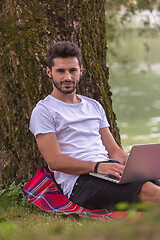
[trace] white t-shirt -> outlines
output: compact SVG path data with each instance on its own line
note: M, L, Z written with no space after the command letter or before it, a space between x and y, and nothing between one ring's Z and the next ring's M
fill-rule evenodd
M74 104L69 104L61 101L57 99L50 95L48 95L44 100L40 100L37 104L35 108L33 109L30 121L30 130L35 136L40 133L45 134L45 133L54 132L56 133L57 138L62 154L68 155L68 156L86 161L91 161L95 162L108 160L108 153L105 148L102 142L100 133L99 132L100 128L109 127L104 110L100 103L93 99L79 95L77 95L81 100L81 102ZM70 197L73 187L79 175L74 175L66 174L62 172L54 171L55 180L61 187L65 196Z

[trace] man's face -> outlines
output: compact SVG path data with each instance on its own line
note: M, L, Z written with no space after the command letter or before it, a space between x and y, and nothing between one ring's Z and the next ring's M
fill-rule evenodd
M48 76L52 79L53 84L56 89L57 90L65 94L69 94L75 91L80 79L80 75L82 74L83 69L82 67L80 68L78 60L76 57L60 58L60 57L54 59L54 65L51 72L49 68L47 68L47 72Z

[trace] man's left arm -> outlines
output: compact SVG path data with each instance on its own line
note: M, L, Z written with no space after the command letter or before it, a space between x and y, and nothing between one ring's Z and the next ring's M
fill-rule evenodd
M126 164L124 163L126 162L128 158L128 154L121 148L118 145L114 139L108 127L104 127L106 128L101 128L100 131L101 138L103 143L105 147L108 152L109 156L109 158L116 160L122 163L122 164Z

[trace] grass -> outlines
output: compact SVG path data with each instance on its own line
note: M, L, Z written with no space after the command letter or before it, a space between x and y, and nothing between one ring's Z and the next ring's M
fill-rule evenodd
M64 239L68 240L72 239L97 240L110 239L115 240L142 239L150 239L159 240L160 216L160 209L157 207L144 206L145 211L144 215L138 217L134 217L131 222L125 222L124 220L116 222L106 222L95 220L86 219L82 217L72 216L59 216L52 213L46 213L31 205L24 199L20 189L21 185L16 186L14 182L8 189L0 190L1 197L0 198L0 240L17 240L21 239L32 240L51 240L49 239L59 240ZM123 210L127 207L125 204L121 204L118 209ZM132 208L132 213L134 214L137 206L135 204Z
M32 205L27 203L20 190L20 186L17 186L13 183L11 188L7 190L3 191L2 196L0 198L0 240L7 239L5 240L16 239L40 239L38 240L45 239L50 239L51 236L54 236L54 239L61 239L61 235L63 237L69 232L73 225L80 225L79 221L77 221L75 217L69 217L69 218L48 213L42 211Z

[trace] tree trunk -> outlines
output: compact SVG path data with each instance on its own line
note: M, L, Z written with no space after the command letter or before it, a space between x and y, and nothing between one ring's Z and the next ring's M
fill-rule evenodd
M15 179L16 181L27 180L34 174L37 169L44 165L44 161L36 145L34 137L29 131L28 127L30 115L33 108L40 99L42 99L52 91L52 86L45 72L46 64L46 50L50 45L59 40L69 40L78 44L82 51L84 69L84 73L78 91L80 94L88 96L97 100L104 106L110 126L111 131L117 142L120 144L119 132L115 120L115 114L113 114L110 88L108 81L109 72L106 66L106 38L105 15L105 0L67 0L3 0L0 4L0 18L1 23L0 30L0 71L0 127L1 135L0 144L1 148L0 165L0 179L9 183Z

